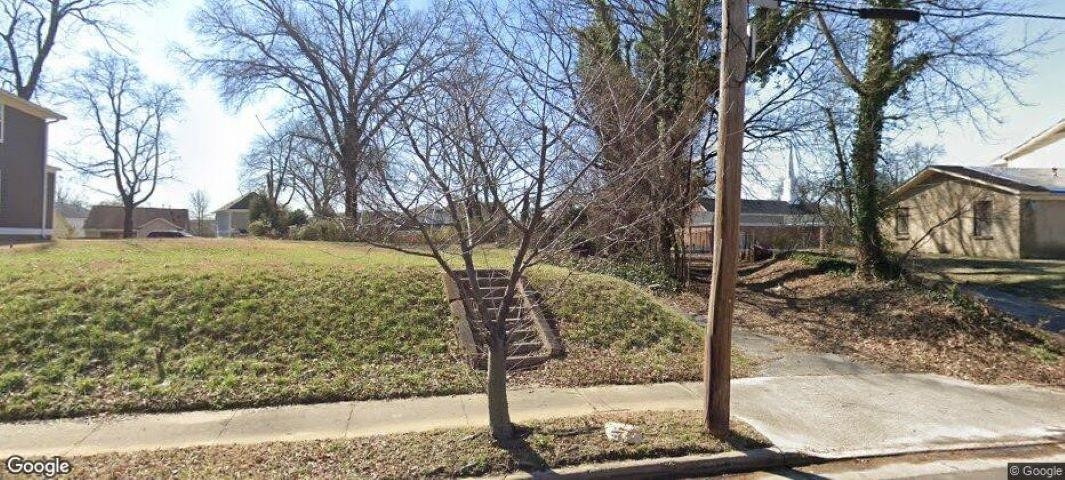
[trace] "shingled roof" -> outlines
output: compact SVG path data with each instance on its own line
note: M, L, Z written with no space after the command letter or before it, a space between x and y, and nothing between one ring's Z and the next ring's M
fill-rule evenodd
M741 213L746 214L777 215L808 215L815 214L818 212L812 206L804 204L795 204L779 200L767 200L743 199L741 202ZM709 212L714 212L715 208L715 203L713 198L705 197L699 199L701 205Z
M96 205L90 210L84 226L85 229L104 230L123 230L124 208L119 206ZM161 218L185 230L189 230L189 213L187 209L141 208L135 208L133 219L134 228L137 228L151 220Z
M933 165L923 170L893 192L889 198L894 199L899 198L918 186L923 184L937 176L945 176L977 182L1004 190L1016 194L1042 194L1065 195L1065 172L1060 172L1056 169L1030 168L1017 168L997 166L983 167L972 167L948 165Z
M220 212L230 210L250 210L252 200L259 195L257 192L249 192L229 202L215 212Z

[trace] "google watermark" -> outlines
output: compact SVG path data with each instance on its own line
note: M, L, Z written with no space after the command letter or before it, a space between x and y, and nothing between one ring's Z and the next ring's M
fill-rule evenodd
M26 459L18 455L14 455L7 458L5 462L6 471L10 474L15 475L26 475L39 476L45 478L54 478L59 475L68 474L71 472L71 463L59 457L53 457L49 459Z
M1065 480L1065 463L1009 463L1007 469L1007 478L1010 480L1033 480L1037 479L1042 480L1051 480L1060 479Z

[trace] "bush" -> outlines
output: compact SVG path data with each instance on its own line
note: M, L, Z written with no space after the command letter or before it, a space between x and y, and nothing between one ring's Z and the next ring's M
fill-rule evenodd
M309 217L305 211L300 208L285 215L286 222L289 227L296 226L302 226L307 225L309 221Z
M587 257L581 258L567 257L559 261L552 262L570 269L613 276L653 290L675 292L680 291L682 284L671 276L667 270L661 266L653 263L641 262L619 262L599 257Z
M317 218L308 222L302 226L295 227L290 230L290 236L291 240L308 241L349 242L355 241L354 237L341 220L328 218Z
M815 269L820 273L829 273L841 275L850 275L854 273L855 269L855 264L851 261L836 257L820 254L808 252L792 252L787 254L785 258L791 259Z
M266 236L271 236L273 233L273 229L267 220L256 220L249 223L248 227L248 231L251 235L259 237Z

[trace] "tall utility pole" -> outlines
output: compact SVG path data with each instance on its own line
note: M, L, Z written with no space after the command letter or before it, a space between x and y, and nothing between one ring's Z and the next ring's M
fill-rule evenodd
M723 439L729 434L731 329L739 252L739 227L741 192L741 169L744 138L744 114L746 65L748 56L748 37L747 30L748 0L724 0L722 4L723 22L722 26L719 107L718 117L719 127L715 193L713 265L706 336L704 373L706 426L710 433Z

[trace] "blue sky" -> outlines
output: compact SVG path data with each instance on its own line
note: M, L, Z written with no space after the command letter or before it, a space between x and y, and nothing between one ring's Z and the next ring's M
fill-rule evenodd
M251 140L261 129L259 118L266 122L271 109L266 105L255 105L233 113L222 106L211 81L192 81L180 65L173 61L169 47L174 44L195 45L195 39L187 27L187 17L201 2L194 0L161 0L151 11L124 12L122 16L130 30L131 37L127 42L144 73L152 79L175 83L181 87L187 106L172 132L179 160L174 170L175 180L163 184L149 203L153 206L186 208L190 192L203 188L208 194L213 210L240 194L239 161ZM999 114L1004 123L988 126L989 136L983 137L970 126L950 123L928 126L912 133L912 140L944 145L945 155L938 163L978 165L988 163L1000 154L1065 116L1065 40L1062 36L1047 46L1051 52L1042 60L1031 65L1031 74L1017 84L1016 88L1027 105L1020 105L1010 101L1002 104ZM40 100L72 118L53 126L51 140L52 152L63 150L81 155L92 155L91 142L79 142L87 125L77 119L77 111L70 105L50 104L45 96ZM106 200L107 196L94 189L106 189L109 183L100 181L85 182L68 170L61 175L61 187L91 202ZM62 78L62 71L83 61L82 55L94 41L71 42L56 53L51 65L53 78ZM1026 3L1032 11L1065 15L1065 0L1031 0ZM1032 24L1065 31L1065 22ZM783 176L786 159L777 162L778 176ZM1021 32L1022 22L1012 22L1016 32Z

